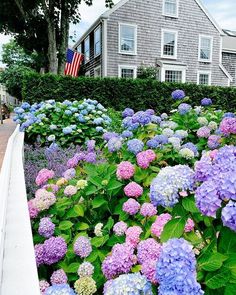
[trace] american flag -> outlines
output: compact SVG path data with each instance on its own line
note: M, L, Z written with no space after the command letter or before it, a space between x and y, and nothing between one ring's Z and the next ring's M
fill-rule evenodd
M64 74L65 72L65 75L70 75L77 78L80 67L81 64L83 59L83 55L80 53L74 52L73 50L69 49L67 49L66 62Z

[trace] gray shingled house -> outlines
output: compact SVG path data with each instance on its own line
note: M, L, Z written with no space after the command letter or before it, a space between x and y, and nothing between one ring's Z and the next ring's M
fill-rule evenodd
M229 66L231 57L227 56L225 50L223 55L228 61L222 61L222 38L227 35L219 26L199 0L121 0L111 9L102 14L74 45L74 49L84 54L84 62L81 70L83 75L97 77L113 77L136 78L138 69L142 66L146 67L151 66L157 67L159 80L173 82L192 82L200 84L228 86L235 81L235 75Z
M222 63L227 70L229 72L233 79L231 83L232 86L236 86L236 32L228 30L224 30L225 34L225 36L223 36L222 57Z

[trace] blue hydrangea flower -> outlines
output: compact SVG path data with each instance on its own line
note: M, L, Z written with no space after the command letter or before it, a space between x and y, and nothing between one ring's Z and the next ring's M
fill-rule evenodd
M129 151L134 154L136 155L138 153L142 151L144 147L144 143L140 140L136 139L132 139L128 141L127 144L128 151Z
M223 119L226 118L235 118L236 116L235 114L231 112L228 112L224 114Z
M55 284L57 285L53 285L46 289L46 292L45 290L44 295L76 295L74 291L70 287L68 284Z
M160 124L162 119L161 118L161 117L154 115L152 115L151 118L151 122L156 124Z
M25 110L30 108L30 104L27 102L23 102L21 106L21 108L23 108Z
M140 111L136 113L135 113L132 118L132 123L138 123L142 125L146 125L150 123L151 121L151 115L145 112L141 111Z
M147 143L146 143L148 147L152 149L155 149L161 146L159 145L161 144L157 143L159 142L154 139L150 139L152 140L148 140Z
M144 295L153 295L151 283L147 280L145 276L140 274L141 273L135 273L133 274L124 274L113 280L107 282L104 287L104 295L122 295L126 294L139 295L143 294Z
M84 115L88 115L88 111L86 109L82 109L84 110L81 110L81 114Z
M133 137L133 132L128 130L124 130L121 135L123 137L121 138L126 138Z
M157 263L156 277L159 283L158 294L165 295L169 294L178 295L185 295L189 294L196 295L200 295L204 294L199 283L197 283L196 278L196 259L192 250L192 246L185 240L181 238L182 239L170 239L167 243L163 244L159 259Z
M236 203L231 201L226 205L227 206L223 208L222 213L222 218L223 224L231 229L236 232Z
M201 101L201 105L204 106L208 106L212 105L212 100L209 98L203 98Z
M157 141L159 145L160 144L163 145L163 144L167 144L168 142L168 137L164 135L156 135L153 139Z
M184 98L185 96L185 92L182 90L176 90L174 91L173 91L171 95L174 100L179 100Z
M93 124L97 125L101 125L103 122L103 118L95 118L93 122Z
M114 152L120 150L122 146L122 142L120 138L116 137L112 137L108 142L108 149L110 152Z
M197 157L199 154L197 146L195 145L191 142L188 142L186 143L180 147L183 148L187 148L193 151L194 152L194 156Z
M99 126L97 126L96 129L97 132L103 132L104 131L103 127Z
M73 130L72 129L69 125L68 127L63 128L62 132L66 135L72 133Z
M192 190L194 183L194 172L191 168L186 165L178 165L171 167L166 167L161 169L156 178L154 178L151 184L150 189L150 197L151 201L154 206L172 207L179 202L179 192L183 191Z
M65 100L62 104L66 106L71 106L72 104L72 102L67 100Z
M192 108L191 105L190 105L186 103L183 103L179 105L178 108L179 114L184 115L189 112Z

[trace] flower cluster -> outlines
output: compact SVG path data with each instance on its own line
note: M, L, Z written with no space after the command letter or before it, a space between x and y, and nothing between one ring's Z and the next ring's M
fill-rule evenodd
M143 169L147 169L149 167L150 163L154 161L156 157L156 154L151 150L146 150L141 152L136 155L137 162L140 168L141 167Z
M80 277L92 276L94 272L94 266L89 262L84 262L79 266L78 271L79 278Z
M194 180L194 171L189 167L185 165L178 165L176 166L163 168L152 182L150 188L150 194L151 202L156 206L160 205L164 207L172 207L178 202L179 198L179 192L184 191L190 190L193 188Z
M36 244L35 247L35 254L37 265L45 264L50 265L55 263L61 260L65 255L67 251L67 245L65 241L62 237L52 237L48 239L42 244Z
M200 295L205 293L201 289L201 285L197 283L196 278L196 260L193 252L192 247L188 242L183 239L171 239L163 245L157 265L156 272L156 277L159 283L159 289L158 287L159 294L174 294L178 290L176 294L182 295L189 294Z
M45 218L41 218L39 225L39 227L38 231L40 235L46 238L49 238L54 234L55 226L51 220L51 218L47 217L43 217Z
M92 251L92 247L90 241L87 237L81 236L79 237L78 237L74 244L74 250L75 254L81 257L82 258L88 257Z
M137 198L143 194L143 189L140 185L135 182L132 182L130 183L124 187L124 191L125 195L129 197L133 197Z
M66 284L68 280L67 276L63 269L59 269L59 270L53 272L52 277L51 275L50 281L52 285L62 284Z
M152 288L150 282L143 276L139 273L134 273L136 274L124 274L113 280L109 281L105 284L104 291L104 295L125 295L132 294L137 295L141 294L146 295L153 295Z
M72 288L67 284L57 284L52 286L48 288L47 288L44 294L45 295L62 295L60 294L67 295L76 295Z
M48 180L53 178L55 174L54 171L50 170L43 168L45 169L40 170L36 178L36 184L39 186L41 186L47 182Z
M123 179L125 180L129 179L134 175L135 171L135 167L128 161L124 161L120 163L117 167L117 169L116 174L118 179L123 180Z
M35 194L35 198L33 199L32 200L32 205L39 211L43 211L48 209L56 202L56 198L54 194L51 192L46 191L48 190L42 189L38 189Z
M125 222L121 221L119 222L118 222L113 226L113 230L116 236L122 236L124 235L126 231L128 226L127 225Z
M74 286L75 290L78 295L90 295L95 294L97 290L96 283L92 277L88 276L85 276L80 278L75 282Z

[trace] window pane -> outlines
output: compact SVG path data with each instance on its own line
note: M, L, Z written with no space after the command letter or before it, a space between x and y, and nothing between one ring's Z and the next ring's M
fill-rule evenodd
M100 54L101 52L101 33L100 26L95 32L95 38L94 36L95 41L94 39L95 45L95 56Z
M170 15L175 16L177 15L177 5L176 0L165 0L164 11L166 15Z
M211 50L211 40L210 38L206 38L202 37L201 40L200 57L202 59L206 60L210 60Z
M80 53L82 52L82 48L81 43L77 48L77 52Z
M134 78L134 69L123 69L125 68L121 69L121 77L124 78Z
M164 35L164 45L163 54L169 56L174 56L175 54L175 34L173 33L169 33L165 32Z
M88 37L85 41L85 62L88 61L89 61L90 57L90 41Z
M202 85L209 85L209 74L200 74L199 77L199 84Z
M120 35L121 33L120 40L120 46L121 46L120 50L123 51L130 52L134 52L135 50L135 28L130 26L123 25L121 26Z
M165 73L165 81L168 82L182 82L182 71L176 71L166 70Z
M96 69L94 71L94 77L101 77L101 67L100 67Z

